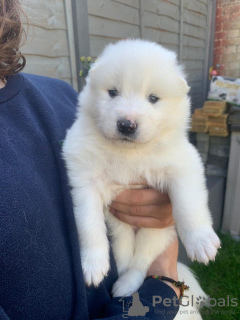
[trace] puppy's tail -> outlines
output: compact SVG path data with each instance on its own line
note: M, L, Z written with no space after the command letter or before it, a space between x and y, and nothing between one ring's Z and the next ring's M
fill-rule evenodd
M203 305L207 306L207 294L203 291L198 282L193 272L185 265L179 262L178 262L177 266L178 274L179 281L183 281L189 286L189 290L184 293L179 311L175 319L178 320L184 319L185 320L201 320L202 318L200 314L199 310Z

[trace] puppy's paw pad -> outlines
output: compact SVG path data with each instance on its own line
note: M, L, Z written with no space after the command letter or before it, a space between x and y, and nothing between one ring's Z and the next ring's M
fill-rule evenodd
M85 282L88 286L93 285L97 287L102 281L107 274L109 270L110 266L109 261L109 257L108 250L99 249L97 250L83 250L81 254L82 264L82 266Z
M211 259L213 262L217 253L217 250L220 246L220 241L218 237L212 228L213 227L205 226L190 232L186 237L184 242L189 258L193 260L197 260L199 262L207 264Z
M136 269L130 269L122 275L118 279L113 286L112 291L113 297L119 297L130 296L133 292L137 291L144 281L145 275L144 273Z

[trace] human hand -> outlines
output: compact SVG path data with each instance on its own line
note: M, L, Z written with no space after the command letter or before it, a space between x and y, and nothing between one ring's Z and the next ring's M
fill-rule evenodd
M163 276L168 277L174 280L178 281L177 265L178 255L178 239L176 238L174 242L172 242L162 254L157 257L150 267L147 274L148 276L155 275ZM175 287L173 284L167 281L161 281L164 282L171 287L176 293L179 298L180 295L180 289Z
M165 228L169 226L174 224L174 221L172 213L172 208L170 200L168 195L155 190L148 188L150 189L129 189L124 191L120 194L117 197L110 206L110 212L117 218L122 221L131 225L139 228L143 227L148 228Z

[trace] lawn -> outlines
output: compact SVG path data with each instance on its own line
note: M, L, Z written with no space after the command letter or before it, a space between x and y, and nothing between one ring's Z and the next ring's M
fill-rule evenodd
M210 297L215 299L210 302L213 306L216 300L217 305L210 308L203 308L201 313L204 320L240 320L240 242L237 242L228 235L219 234L222 244L222 248L216 258L215 262L211 262L208 266L195 262L190 266L195 272L203 289ZM235 298L233 303L230 301Z

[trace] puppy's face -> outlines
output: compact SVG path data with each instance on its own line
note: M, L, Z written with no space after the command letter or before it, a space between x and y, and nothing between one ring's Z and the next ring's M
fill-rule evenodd
M145 144L155 139L166 139L167 134L176 133L180 130L186 130L186 126L189 113L189 106L187 96L188 87L184 79L181 69L177 64L175 54L167 50L156 44L139 40L126 40L113 45L108 46L94 65L90 73L85 90L80 98L80 102L87 107L89 113L94 119L100 131L107 139L111 139L113 142Z

